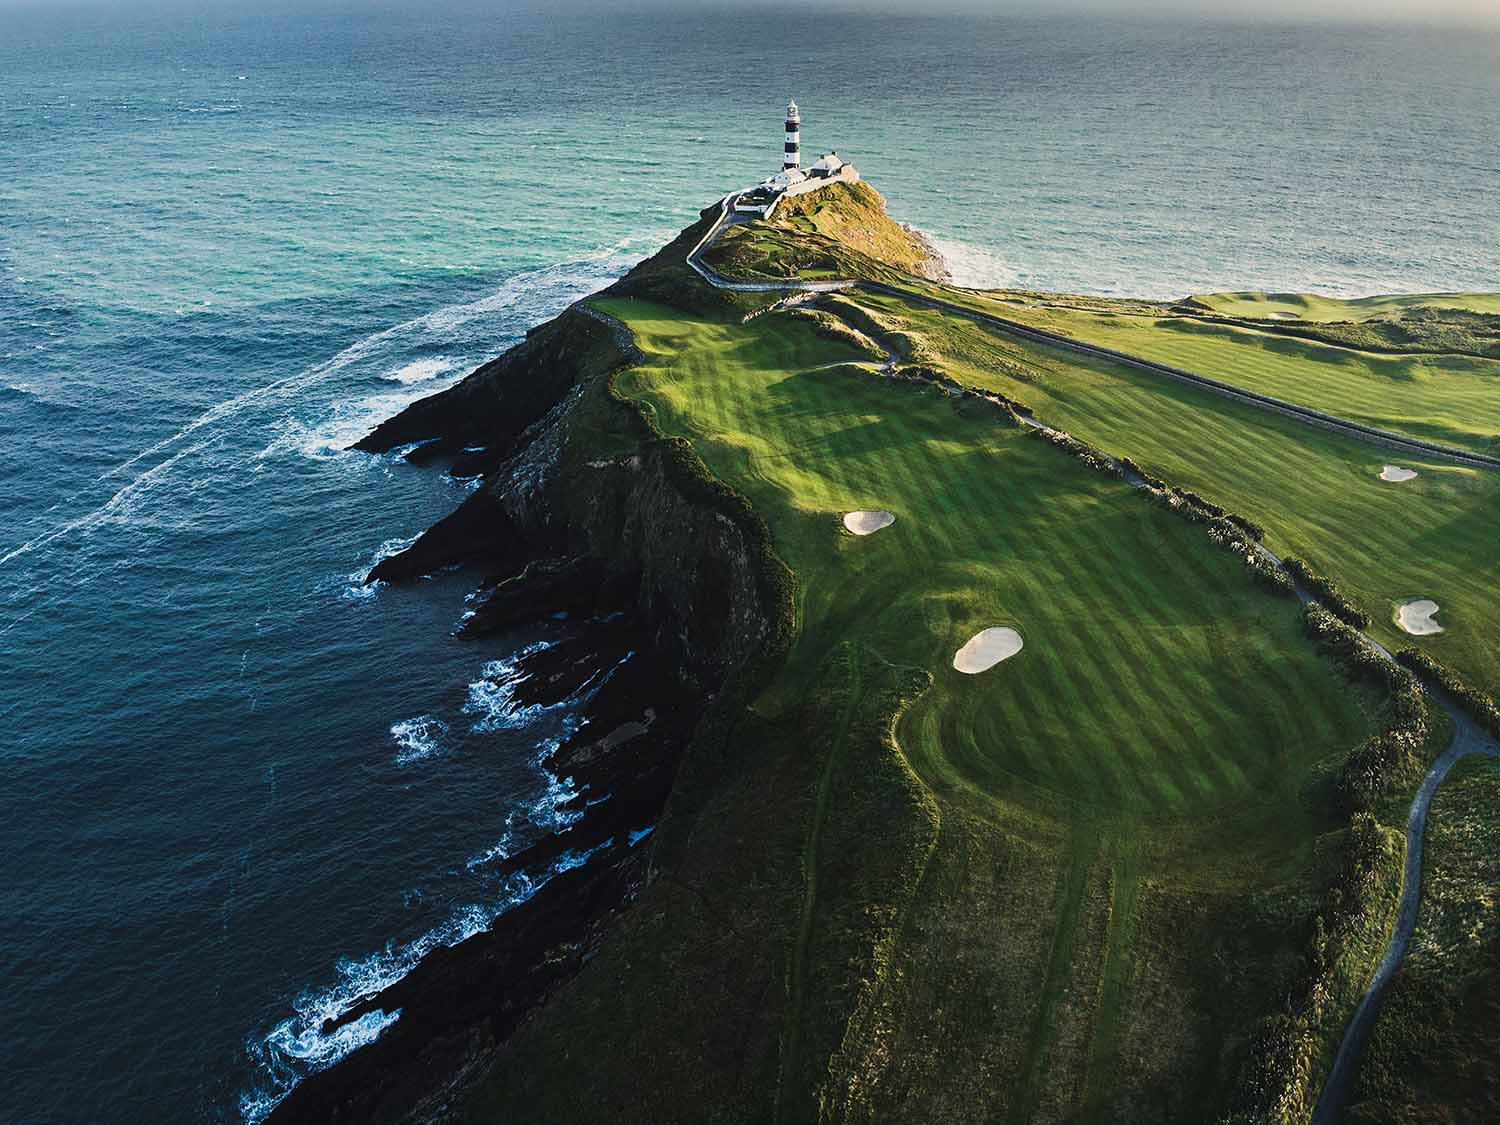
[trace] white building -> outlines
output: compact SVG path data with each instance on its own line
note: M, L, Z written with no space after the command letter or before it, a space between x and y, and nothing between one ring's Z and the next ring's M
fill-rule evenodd
M781 197L801 195L837 181L854 182L859 180L859 174L852 164L844 160L834 151L822 154L809 171L801 169L800 146L800 111L794 100L787 107L782 169L753 188L733 197L733 210L770 216Z

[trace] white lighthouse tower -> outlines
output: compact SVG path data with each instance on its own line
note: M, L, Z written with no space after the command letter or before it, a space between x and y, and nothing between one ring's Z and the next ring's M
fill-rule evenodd
M783 171L800 168L800 112L794 100L788 103L785 125L785 138L783 160Z

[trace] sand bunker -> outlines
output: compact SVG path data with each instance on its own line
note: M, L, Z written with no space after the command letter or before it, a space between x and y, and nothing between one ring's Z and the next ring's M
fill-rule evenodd
M1440 610L1438 604L1428 599L1417 599L1399 606L1397 614L1397 622L1403 630L1410 634L1419 636L1440 633L1445 630L1431 619Z
M1403 482L1413 479L1418 476L1418 472L1393 465L1385 464L1380 474L1380 479L1391 482Z
M1011 628L988 628L976 634L955 654L953 665L956 670L968 674L976 674L987 670L1000 662L1013 656L1021 650L1023 643L1021 635Z
M844 526L855 535L869 535L892 524L895 518L891 512L880 510L860 510L847 513L843 518Z
M1267 319L1284 320L1296 320L1301 318L1296 313L1288 311L1274 311L1267 314Z

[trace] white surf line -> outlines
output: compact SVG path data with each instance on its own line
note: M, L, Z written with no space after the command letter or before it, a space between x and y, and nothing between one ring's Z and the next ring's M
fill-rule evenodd
M523 271L508 279L501 289L478 300L441 307L364 338L298 374L253 389L214 405L176 432L156 442L95 478L99 482L109 480L152 456L167 449L206 426L241 412L244 408L282 393L291 393L316 384L372 353L379 345L404 332L416 329L446 330L483 314L507 308L532 293L536 280L579 267L607 262L622 253L624 247L641 238L632 236L591 257ZM90 523L100 514L102 508L25 541L0 556L1 566ZM107 507L134 484L180 458L178 454L139 475L102 506ZM587 295L608 284L617 274L611 270L608 277L587 279ZM71 497L68 503L79 498L81 494Z

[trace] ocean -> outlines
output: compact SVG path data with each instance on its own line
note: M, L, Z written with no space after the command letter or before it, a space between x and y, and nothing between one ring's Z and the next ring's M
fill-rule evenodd
M443 387L657 247L721 194L776 170L786 98L802 105L804 150L837 149L944 251L959 282L1163 296L1226 288L1312 289L1330 294L1500 288L1500 35L1405 28L874 15L833 10L521 11L469 2L358 4L0 7L0 901L5 1033L0 1038L0 1120L20 1122L258 1122L296 1080L381 1032L368 1020L323 1037L320 1021L407 968L427 949L483 926L531 888L495 874L495 860L557 825L566 784L537 766L571 715L517 711L508 698L510 661L539 639L525 632L475 643L453 638L475 576L450 572L407 588L365 587L366 571L463 499L468 483L345 447L404 404Z

